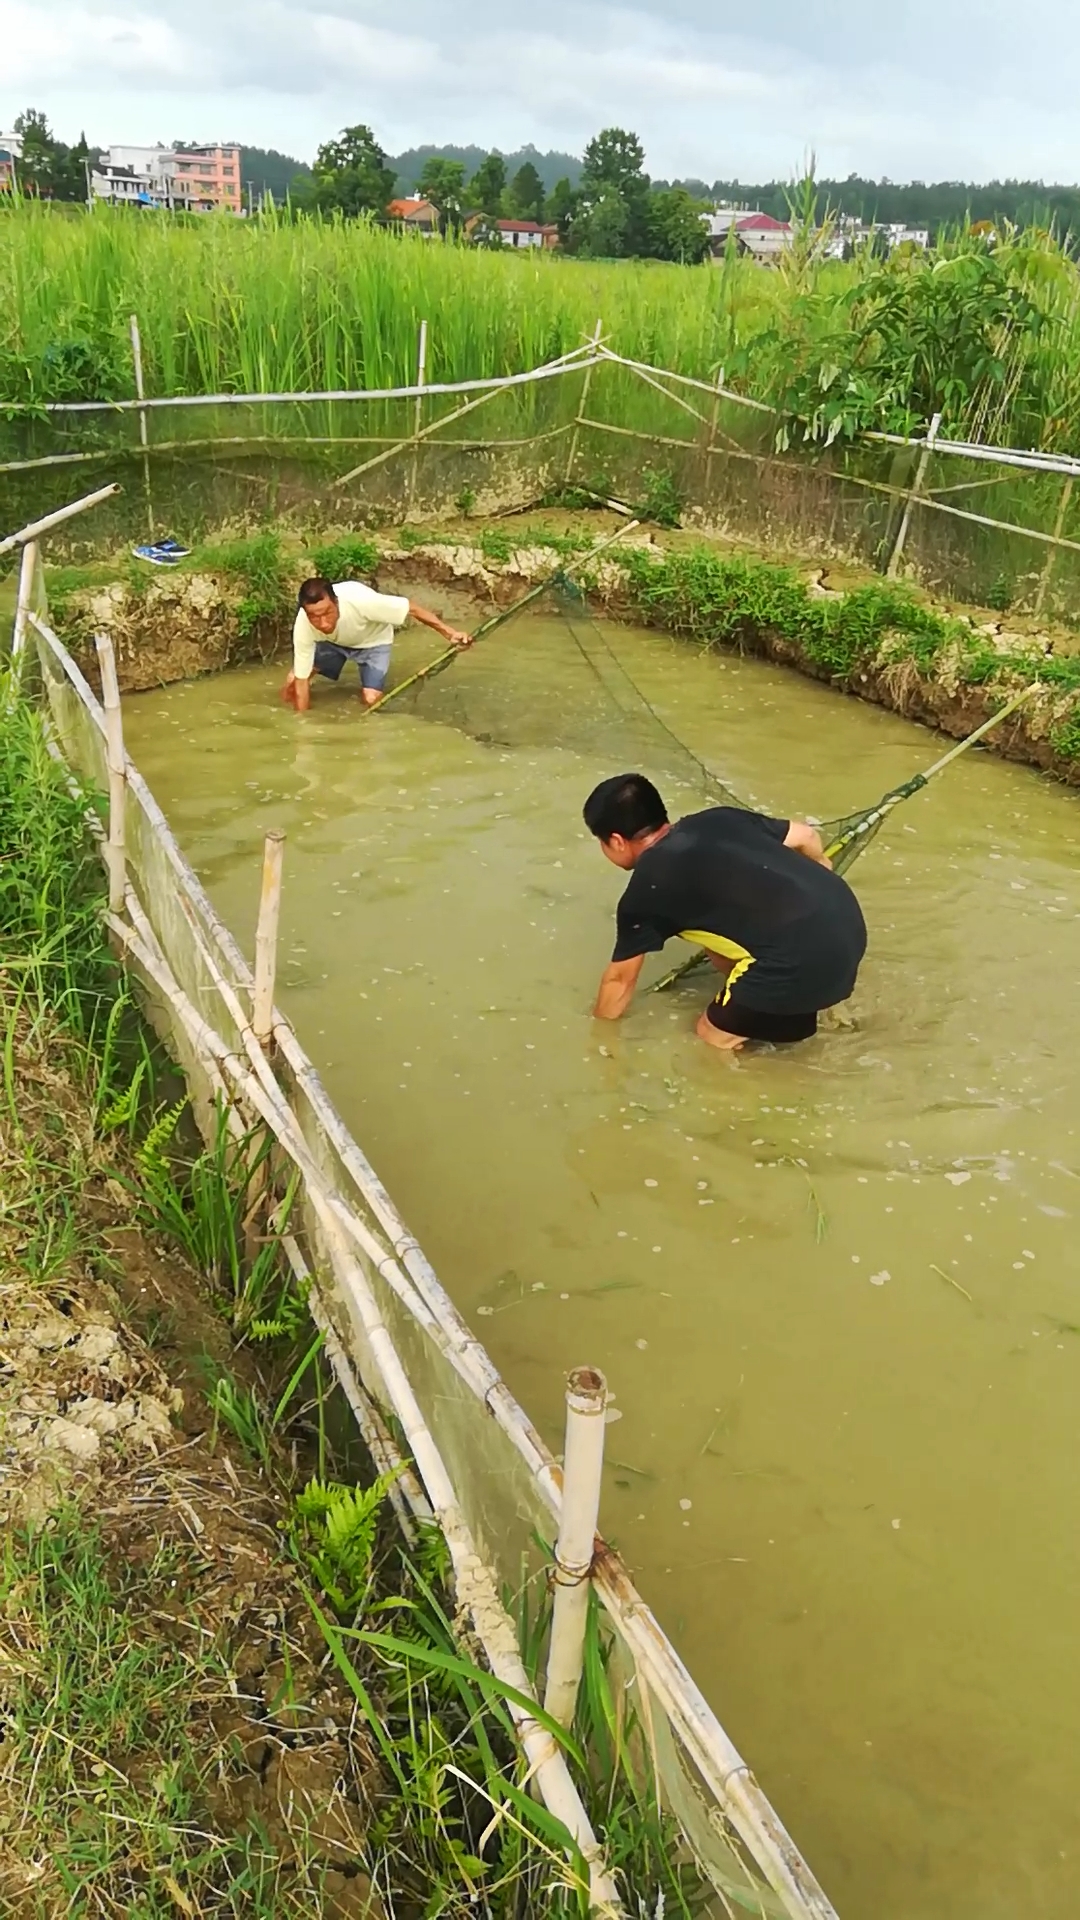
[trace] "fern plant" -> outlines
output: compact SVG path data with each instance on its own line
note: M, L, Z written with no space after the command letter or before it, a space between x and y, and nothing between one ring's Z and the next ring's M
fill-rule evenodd
M292 1549L318 1582L321 1589L342 1618L357 1613L369 1592L380 1511L401 1468L380 1475L367 1489L314 1479L295 1497L291 1533Z

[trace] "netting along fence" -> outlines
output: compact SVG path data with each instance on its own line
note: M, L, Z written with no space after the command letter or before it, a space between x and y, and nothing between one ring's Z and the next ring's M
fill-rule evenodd
M565 1510L558 1464L468 1329L332 1104L289 1024L273 1007L186 861L156 801L124 751L110 644L100 639L105 708L49 626L38 546L24 543L14 651L19 674L33 658L54 748L88 798L109 792L108 834L99 826L109 873L109 927L141 987L147 1011L184 1071L197 1117L209 1133L220 1100L247 1126L259 1119L271 1130L284 1164L299 1174L302 1225L292 1243L298 1267L314 1276L312 1315L328 1332L327 1351L378 1459L394 1454L387 1415L398 1423L418 1474L401 1482L417 1512L435 1515L451 1550L458 1596L496 1674L527 1695L530 1685L503 1596L516 1591L532 1534L551 1540ZM610 1624L621 1682L633 1690L665 1797L725 1913L738 1909L793 1920L837 1920L833 1908L613 1551L598 1536L590 1574ZM592 1910L616 1916L623 1910L561 1753L541 1725L519 1706L513 1709L531 1772L552 1811L573 1834L589 1864Z
M820 452L778 453L773 409L714 380L692 378L617 355L605 345L600 324L583 346L540 367L495 380L426 384L427 328L422 325L415 384L382 390L242 395L146 396L136 356L136 400L58 403L8 412L0 428L0 475L13 521L64 498L73 476L105 467L125 480L125 498L94 524L109 539L178 529L190 540L224 523L278 517L299 523L425 519L448 511L493 513L531 506L570 483L637 502L650 469L671 479L687 520L777 549L806 549L892 572L908 569L930 587L967 601L1068 619L1080 585L1080 462L1069 457L945 441L935 421L922 441L874 433Z

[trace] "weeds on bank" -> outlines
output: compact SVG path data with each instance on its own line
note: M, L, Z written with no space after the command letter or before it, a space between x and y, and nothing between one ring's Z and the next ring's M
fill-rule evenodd
M321 1876L315 1844L307 1870L289 1862L255 1829L231 1835L213 1831L204 1808L229 1757L223 1744L208 1738L214 1711L233 1701L227 1666L183 1618L189 1556L171 1544L160 1545L148 1566L128 1566L80 1514L61 1512L47 1531L10 1533L0 1550L0 1699L5 1727L0 1756L0 1796L7 1813L0 1836L0 1893L7 1911L32 1917L137 1915L139 1920L174 1920L178 1912L215 1920L271 1920L308 1914ZM161 1629L161 1618L177 1620L175 1636Z

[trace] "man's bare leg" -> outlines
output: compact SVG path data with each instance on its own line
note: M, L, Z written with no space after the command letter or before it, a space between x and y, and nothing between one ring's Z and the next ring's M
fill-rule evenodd
M383 697L382 690L373 688L361 687L361 699L364 706L370 708L380 703Z
M710 1021L707 1010L701 1014L696 1027L696 1034L709 1045L723 1051L734 1052L744 1047L746 1042L743 1036L730 1033L718 1028Z
M746 1044L742 1036L727 1033L711 1024L707 1011L702 1013L696 1027L697 1035L710 1045L720 1050L732 1052L737 1051ZM713 967L726 977L735 963L733 959L710 951L708 957Z

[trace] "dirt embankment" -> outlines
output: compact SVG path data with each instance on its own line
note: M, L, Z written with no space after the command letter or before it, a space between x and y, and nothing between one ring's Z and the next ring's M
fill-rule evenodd
M1076 660L1077 637L983 609L931 607L932 616L960 636L923 665L903 634L884 631L871 650L841 672L815 651L803 614L884 584L876 578L801 561L789 562L785 578L800 601L788 626L770 608L768 596L739 623L733 644L960 738L1000 706L1003 687L1038 678L1048 661ZM293 613L283 593L280 610L245 622L243 581L194 566L140 581L117 577L66 592L56 622L92 682L97 682L92 633L110 631L116 645L122 690L133 692L220 670L243 660L286 656ZM582 533L562 516L544 515L520 530L519 546L502 522L495 542L469 528L422 542L390 536L380 539L375 585L430 600L447 618L473 622L552 574L561 557L550 536ZM775 560L688 534L631 534L618 550L639 562L638 569L613 555L592 568L591 604L608 618L663 626L705 645L721 644L697 626L693 608L681 625L671 600L641 592L640 561L651 562L659 571L698 556L735 558L751 579L778 574ZM1080 783L1080 730L1075 689L1051 685L987 742L993 751L1052 773L1071 784ZM603 536L616 525L612 516L588 516L590 537ZM971 678L963 657L975 646L983 655L982 679ZM305 562L298 546L293 570L300 578Z

